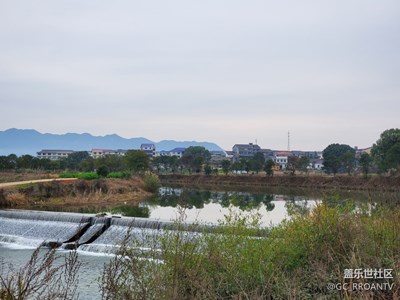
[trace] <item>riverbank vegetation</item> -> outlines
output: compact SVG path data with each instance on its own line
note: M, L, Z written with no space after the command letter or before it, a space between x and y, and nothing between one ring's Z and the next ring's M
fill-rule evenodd
M128 179L103 179L60 181L55 181L39 183L32 183L17 185L13 187L0 189L0 207L5 208L17 208L32 209L42 207L68 206L72 205L77 206L86 206L96 204L96 205L110 203L127 202L136 205L152 194L148 192L149 186L141 177L133 177Z
M302 188L316 191L320 190L344 190L363 191L400 192L400 176L371 176L367 178L360 176L310 176L306 175L290 176L271 176L241 175L212 176L200 175L190 175L170 174L168 175L159 175L161 184L195 188L224 189L240 188L243 189L256 189L275 188L279 187L287 189L294 188Z
M216 231L202 230L201 224L185 225L185 211L176 221L175 227L179 230L160 232L156 236L145 229L140 233L126 235L116 255L105 266L99 281L101 299L325 299L397 299L400 292L400 209L369 205L357 206L351 201L341 202L332 195L308 213L293 213L291 218L272 228L261 228L258 215L228 214ZM27 297L9 297L19 291L17 285L8 284L15 281L14 276L1 274L0 291L1 299L31 299ZM63 267L66 275L76 279L77 269ZM27 287L32 277L23 276L20 283ZM48 297L43 293L44 299L65 299ZM36 269L45 270L38 263Z
M309 214L296 214L289 220L267 231L260 231L256 215L250 218L232 214L223 222L222 234L206 233L195 235L186 231L165 232L160 236L154 237L154 245L161 245L157 251L137 251L144 246L139 239L126 239L118 255L106 266L102 279L103 299L312 299L316 298L327 299L335 298L356 299L394 299L400 294L400 281L397 275L400 270L400 210L374 209L368 206L355 209L351 202L338 204L333 198L315 207ZM384 278L345 276L346 270L360 270L390 270L392 275ZM339 286L345 283L366 286L379 283L387 283L388 289L331 289L332 284ZM144 255L151 260L142 260Z

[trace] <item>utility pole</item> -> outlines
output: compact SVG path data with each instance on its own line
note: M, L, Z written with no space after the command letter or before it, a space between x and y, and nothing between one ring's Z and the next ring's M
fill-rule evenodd
M290 131L288 131L288 139L287 150L290 151Z

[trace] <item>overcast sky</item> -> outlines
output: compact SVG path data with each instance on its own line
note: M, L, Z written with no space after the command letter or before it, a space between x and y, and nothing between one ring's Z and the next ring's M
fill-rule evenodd
M322 150L331 143L344 143L352 146L367 147L373 144L385 129L400 127L400 0L319 0L239 1L233 0L169 1L165 0L87 1L36 1L0 0L0 95L1 107L0 130L11 128L30 128L49 133L88 132L97 135L115 133L125 137L145 137L155 141L164 139L210 141L230 150L235 143L257 142L262 148L287 149L287 132L291 134L290 149L295 150Z

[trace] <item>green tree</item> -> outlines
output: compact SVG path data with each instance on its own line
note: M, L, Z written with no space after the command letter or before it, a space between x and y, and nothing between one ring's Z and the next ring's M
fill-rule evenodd
M297 170L301 172L307 173L308 172L309 164L310 166L310 161L309 157L303 156L299 158L297 165Z
M380 137L376 143L372 146L371 154L378 166L381 171L385 172L393 168L398 168L400 164L400 129L389 129L381 133Z
M251 159L250 161L251 169L257 173L258 174L263 168L265 162L265 158L263 153L259 152L257 152Z
M286 169L290 171L292 175L295 175L295 171L296 171L299 159L299 157L293 156L288 156L288 161Z
M306 172L304 173L308 172L308 167L310 163L310 159L309 158L305 156L299 157L293 156L289 156L288 159L287 169L291 171L292 175L296 174L295 173L295 171Z
M92 159L87 151L79 151L68 155L69 156L65 159L66 167L67 168L73 170L81 170L81 165L82 161L90 159Z
M237 161L233 163L231 167L232 170L235 171L236 174L240 171L242 170L242 165L240 161Z
M94 159L92 158L87 158L89 159L82 160L79 165L79 169L86 172L92 171L96 168L96 164Z
M107 167L108 166L103 166L105 165L101 166L97 169L97 171L96 172L99 177L107 177L108 173L109 175L109 171Z
M3 170L8 170L15 169L17 166L17 157L15 154L11 154L7 156L0 156L0 169Z
M188 148L187 148L181 158L180 161L184 166L188 168L191 173L193 170L197 173L198 173L202 170L202 165L210 160L211 156L210 152L205 148L201 146L192 146Z
M21 169L35 169L36 165L35 159L33 156L29 155L23 155L19 157L18 157L16 161L17 163L17 167Z
M204 167L204 169L205 175L209 176L210 174L211 176L212 170L211 166L207 163L206 164Z
M95 159L94 164L97 169L101 166L106 166L110 172L119 172L127 169L126 164L126 162L123 156L117 155L106 155L106 156Z
M350 167L354 165L355 155L355 150L348 145L335 143L330 145L323 150L324 168L326 172L335 174L344 172L350 170Z
M231 166L231 161L226 159L225 159L221 162L221 166L224 173L226 175L228 174Z
M273 171L273 169L275 165L275 163L272 159L268 159L265 164L264 169L264 170L268 176L273 176L274 169Z
M128 169L136 173L143 173L149 169L149 156L144 152L140 150L128 150L125 156L126 165Z
M362 153L361 158L360 156L359 162L361 169L365 177L367 177L373 160L372 161L372 157L367 153Z
M240 161L241 167L242 165L242 170L246 171L246 173L249 173L250 169L251 169L250 160L245 158L241 158Z
M355 165L355 153L348 151L341 156L341 161L345 171L350 175L354 169Z

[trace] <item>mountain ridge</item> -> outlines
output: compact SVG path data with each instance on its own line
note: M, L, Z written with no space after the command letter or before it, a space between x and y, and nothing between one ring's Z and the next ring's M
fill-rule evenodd
M115 133L102 136L95 136L89 133L72 133L70 132L63 134L42 133L34 129L23 129L11 128L0 132L0 155L16 154L17 155L29 154L35 156L37 152L43 149L63 149L79 151L79 150L86 151L96 148L113 149L139 149L141 144L146 143L150 143L155 144L157 151L166 150L171 150L177 147L202 146L209 150L223 150L217 144L210 142L164 140L156 142L143 137L127 138L122 137Z

